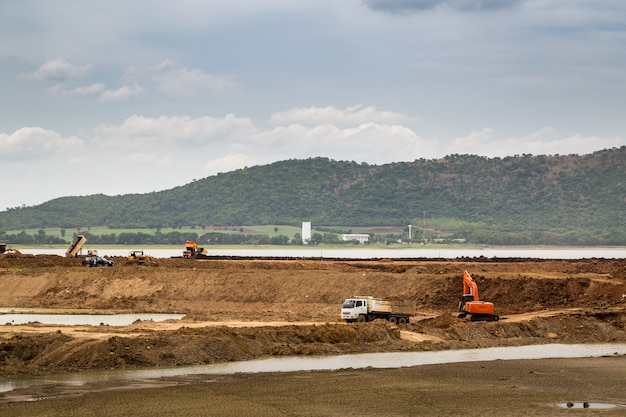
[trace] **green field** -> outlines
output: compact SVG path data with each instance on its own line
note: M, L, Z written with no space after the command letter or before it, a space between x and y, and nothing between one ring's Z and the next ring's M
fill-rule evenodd
M264 225L262 226L212 226L204 228L162 228L158 230L161 233L166 234L171 232L203 234L213 232L233 234L239 233L250 234L264 234L270 237L283 235L293 239L296 233L301 233L301 228L287 225ZM72 229L49 228L41 229L35 229L13 230L7 231L6 234L18 234L22 232L31 235L37 235L42 229L46 235L70 240L74 234L82 234L87 233L99 236L115 234L118 235L125 233L142 233L150 235L154 235L157 231L156 229L112 229L104 227L88 227L90 228Z
M94 227L70 229L57 228L14 230L6 232L4 240L12 246L33 247L63 248L72 241L75 235L85 235L91 244L96 244L100 247L118 248L133 247L168 248L184 245L186 239L193 240L205 246L228 248L259 247L298 247L302 231L301 227L290 225L254 225L252 226L220 226L165 228L156 229L144 228L113 229L105 227ZM365 246L369 248L393 248L422 247L423 230L414 227L412 231L413 242L408 245L408 229L400 226L380 226L372 227L336 226L330 227L321 226L312 228L312 244L330 248L339 248L346 249L358 246L358 242L341 242L341 233L366 233L371 235L370 242ZM432 239L427 246L431 248L443 247L466 246L450 242L442 243ZM225 239L214 236L230 235L234 239ZM160 234L164 237L150 241L156 234ZM270 242L268 239L276 239L285 243Z

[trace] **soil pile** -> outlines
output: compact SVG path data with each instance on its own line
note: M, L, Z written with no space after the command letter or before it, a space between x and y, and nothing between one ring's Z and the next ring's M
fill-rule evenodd
M91 326L47 326L39 324L0 326L0 374L31 374L113 368L197 364L249 359L269 355L326 354L410 350L426 350L558 342L563 343L626 341L626 260L571 260L496 259L339 261L302 259L292 260L205 260L159 259L155 266L127 265L124 258L114 258L115 267L85 268L80 260L47 255L11 255L0 255L0 306L29 308L86 309L99 312L186 312L183 321L164 323L139 322L127 327ZM346 325L338 321L342 299L356 294L407 300L414 305L416 313L410 324L400 327L381 321ZM502 319L498 322L472 322L455 317L461 292L463 270L469 270L479 287L482 299L494 302Z

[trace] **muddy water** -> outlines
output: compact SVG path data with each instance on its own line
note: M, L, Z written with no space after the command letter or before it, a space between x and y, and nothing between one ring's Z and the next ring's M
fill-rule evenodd
M142 320L158 322L168 320L179 320L185 315L181 314L153 313L102 314L67 314L64 312L32 312L32 310L12 308L0 308L0 325L5 324L17 325L37 322L42 324L61 325L86 325L97 326L101 325L114 326L127 326L138 320Z
M157 386L162 378L182 377L192 375L219 375L241 373L288 372L315 370L331 370L368 368L395 368L448 363L557 358L577 358L626 355L626 344L582 344L574 345L554 344L431 352L404 352L361 354L315 357L288 357L183 367L136 370L120 370L100 372L91 372L87 374L70 374L41 377L30 377L10 378L0 381L0 394L19 389L26 397L29 389L35 390L39 387L61 386L85 387L85 391L90 391L89 386L114 382L117 387L135 385L139 381L145 384L151 382Z
M576 403L571 402L567 403L559 403L556 405L562 408L575 409L607 409L618 408L622 408L624 407L620 404L605 403L581 402Z

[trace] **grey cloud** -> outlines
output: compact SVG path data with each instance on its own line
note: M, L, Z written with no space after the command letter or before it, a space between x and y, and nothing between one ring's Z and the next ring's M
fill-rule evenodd
M59 58L51 59L44 63L35 71L23 74L17 78L28 80L64 82L87 77L92 71L93 67L89 64L85 65L73 65L62 57Z
M446 6L459 11L483 11L505 9L510 9L527 0L362 0L362 3L367 7L375 11L386 12L394 14L407 14L420 12L433 9L440 6Z

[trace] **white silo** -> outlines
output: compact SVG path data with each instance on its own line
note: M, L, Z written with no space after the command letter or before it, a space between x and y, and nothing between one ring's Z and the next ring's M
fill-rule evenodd
M303 244L307 244L310 242L311 238L311 222L302 222L302 240Z

